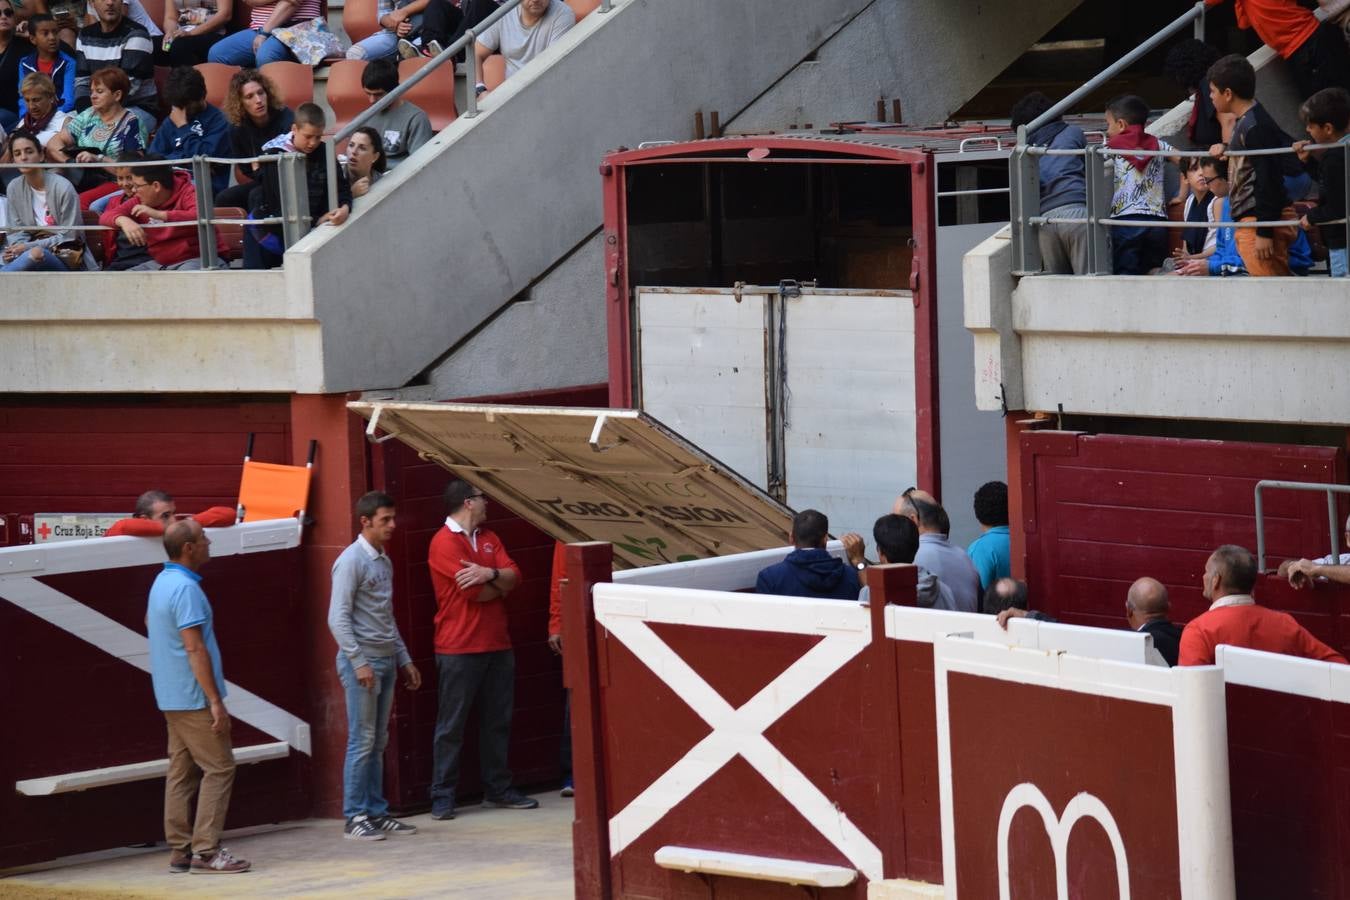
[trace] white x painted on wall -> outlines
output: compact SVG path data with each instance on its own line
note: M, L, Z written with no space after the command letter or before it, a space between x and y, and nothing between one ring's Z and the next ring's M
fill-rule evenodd
M599 621L710 726L712 731L609 821L611 855L618 855L732 759L739 754L870 881L882 878L882 856L879 848L850 821L848 817L766 738L763 732L867 646L869 635L857 632L828 634L747 702L735 709L640 619L623 615L606 615L597 611Z

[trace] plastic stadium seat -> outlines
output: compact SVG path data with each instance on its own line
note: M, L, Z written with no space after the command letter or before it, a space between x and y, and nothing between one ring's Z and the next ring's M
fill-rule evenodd
M277 87L285 104L293 110L303 103L314 101L313 68L298 62L280 61L266 64L259 69L270 78Z
M588 15L600 6L600 0L566 0L573 11L577 22L581 21Z
M141 4L147 14L154 23L162 29L163 25L167 3L172 2L172 0L141 0Z
M380 30L378 18L378 0L345 0L342 15L342 27L353 45Z
M444 63L427 77L409 89L405 98L427 113L434 131L439 132L456 119L454 64ZM403 60L399 65L400 84L431 61L426 58Z
M349 123L369 105L361 86L361 76L367 64L365 60L348 60L344 59L330 65L326 90L327 101L334 114L334 121L329 125L328 133L333 134Z
M481 75L483 82L490 91L501 85L506 77L506 60L501 54L493 54L485 59L482 66Z
M207 92L207 102L218 109L222 108L228 92L229 84L234 75L239 72L241 67L217 63L206 62L195 66L205 80Z
M215 226L220 238L218 245L220 246L222 259L229 261L241 259L243 254L244 226L240 224L219 224ZM213 218L220 219L243 219L248 216L244 209L236 207L216 207L213 212Z

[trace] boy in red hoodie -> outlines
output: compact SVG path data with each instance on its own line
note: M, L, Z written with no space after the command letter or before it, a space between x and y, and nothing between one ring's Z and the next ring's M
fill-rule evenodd
M134 270L169 269L197 269L201 267L198 233L195 223L197 217L196 192L189 175L164 164L134 168L131 177L133 194L112 202L100 218L100 223L120 229L119 245L128 244L132 250L120 265L116 258L108 268ZM175 227L142 227L151 223L185 223ZM148 257L135 255L134 248L144 248ZM163 161L156 157L146 156L147 161Z

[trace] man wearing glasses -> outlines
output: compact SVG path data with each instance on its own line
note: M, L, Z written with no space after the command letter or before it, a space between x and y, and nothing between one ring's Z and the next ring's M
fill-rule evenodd
M119 244L124 241L133 248L143 248L144 252L127 258L131 265L114 265L109 268L131 270L200 269L200 248L196 226L197 204L195 188L189 175L154 157L147 156L145 161L156 161L163 164L131 168L132 194L111 204L100 219L101 224L115 225L121 232ZM180 223L173 227L157 227L170 223Z
M428 561L437 602L434 642L438 677L438 713L433 745L432 818L453 820L464 730L470 708L476 705L479 712L479 752L484 794L488 803L506 809L534 809L539 802L513 789L507 759L514 696L514 658L508 630L508 611L503 599L520 583L520 570L507 553L497 535L481 527L487 517L487 501L482 492L465 481L454 480L444 491L447 519L431 541Z

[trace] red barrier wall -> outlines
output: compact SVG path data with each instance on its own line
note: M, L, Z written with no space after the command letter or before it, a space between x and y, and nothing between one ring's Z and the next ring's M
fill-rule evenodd
M1346 483L1346 453L1340 448L1053 432L1023 432L1020 438L1022 497L1021 527L1026 539L1027 579L1034 605L1066 623L1123 628L1123 601L1130 582L1146 574L1159 579L1169 588L1174 621L1184 622L1208 608L1200 592L1200 578L1209 552L1223 543L1236 543L1256 551L1253 491L1259 479ZM1328 552L1326 500L1320 493L1265 492L1267 560L1321 555Z
M138 841L163 840L161 779L44 797L25 797L14 792L14 781L166 757L166 737L147 674L1 599L0 628L5 652L0 654L0 719L15 729L0 762L0 816L11 825L0 830L0 868ZM136 494L152 486L170 491L183 512L235 503L246 432L257 431L256 456L270 461L289 461L289 411L287 403L132 400L94 406L71 401L12 403L0 408L5 453L0 455L0 509L9 512L130 512ZM299 551L276 551L213 561L204 571L204 587L213 602L226 677L308 721L305 657L294 652L303 619ZM234 827L308 815L311 761L295 751L286 759L241 767L227 825ZM141 634L147 592L157 566L42 578L43 582ZM236 746L276 741L235 719L233 735Z

